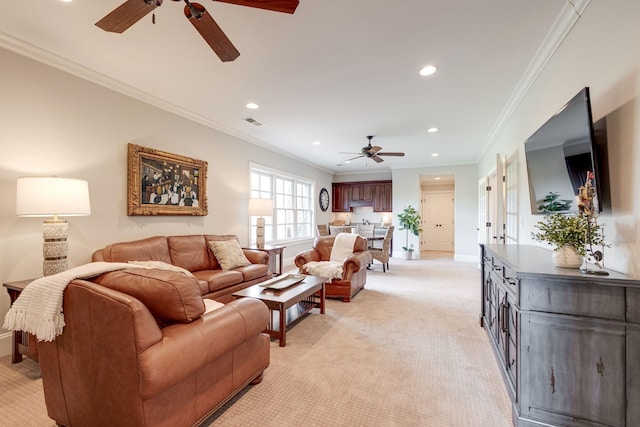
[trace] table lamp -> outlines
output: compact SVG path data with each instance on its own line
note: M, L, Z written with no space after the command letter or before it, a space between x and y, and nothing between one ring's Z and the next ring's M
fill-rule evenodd
M43 274L46 276L64 271L69 267L67 258L68 250L67 236L68 226L67 221L58 216L85 216L90 215L90 201L87 181L75 179L52 177L23 177L17 179L16 208L16 215L20 217L53 217L44 221L43 226Z
M250 216L258 216L256 224L256 244L258 248L264 248L265 240L264 234L265 232L265 221L264 216L273 216L273 203L272 199L251 199L249 199L248 212Z

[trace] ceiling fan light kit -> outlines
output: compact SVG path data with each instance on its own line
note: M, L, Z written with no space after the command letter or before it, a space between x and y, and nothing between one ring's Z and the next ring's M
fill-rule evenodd
M185 2L184 12L185 16L221 60L227 62L235 60L240 54L212 17L201 4L184 0L172 0ZM94 24L105 31L117 33L122 33L156 8L162 5L163 0L127 0L122 4L104 17ZM285 13L294 14L300 0L213 0L220 2Z
M368 145L361 149L360 153L343 153L346 154L359 154L358 156L345 160L345 163L356 159L365 157L373 160L378 163L385 161L379 156L388 156L401 157L405 156L405 152L381 152L382 147L376 146L372 146L371 141L374 136L370 135L367 137L368 141Z

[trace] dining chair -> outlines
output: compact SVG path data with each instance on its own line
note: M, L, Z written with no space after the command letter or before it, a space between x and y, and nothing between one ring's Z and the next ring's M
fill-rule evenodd
M394 226L389 226L386 231L383 241L382 248L369 247L369 251L371 254L373 259L378 261L382 263L383 271L384 273L389 268L390 248L391 242L393 235Z
M325 224L317 224L316 227L318 236L328 236L329 234L329 229L327 225Z

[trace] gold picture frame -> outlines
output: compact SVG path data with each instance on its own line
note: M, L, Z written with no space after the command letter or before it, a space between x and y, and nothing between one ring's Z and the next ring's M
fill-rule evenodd
M207 168L207 162L129 143L128 148L128 216L147 215L177 215L204 216L208 214L206 194Z

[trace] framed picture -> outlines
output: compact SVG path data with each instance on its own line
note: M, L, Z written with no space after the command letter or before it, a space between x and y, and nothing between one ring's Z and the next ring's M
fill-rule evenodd
M128 215L181 215L204 216L208 214L206 196L207 162L132 144L128 144Z

